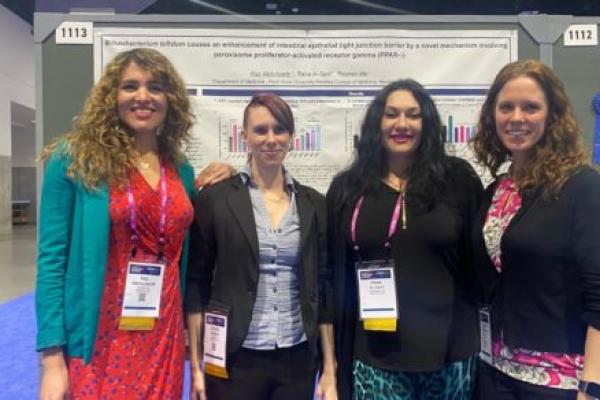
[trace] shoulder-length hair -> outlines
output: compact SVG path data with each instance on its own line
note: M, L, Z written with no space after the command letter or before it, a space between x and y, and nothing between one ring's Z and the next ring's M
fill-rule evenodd
M417 149L413 162L408 171L408 183L407 190L409 203L426 207L431 205L441 194L444 181L444 174L447 161L444 150L444 142L441 122L439 114L433 100L422 85L411 79L401 79L393 82L384 87L374 98L368 106L361 128L360 136L352 163L343 173L346 177L347 181L342 191L340 203L355 202L361 195L371 192L376 189L388 172L388 162L387 151L382 143L381 122L385 108L386 102L391 93L401 90L410 92L418 103L421 111L422 123L421 141Z
M190 140L190 130L194 120L184 82L168 59L156 50L138 48L120 53L107 65L101 78L92 88L86 100L82 111L75 119L72 130L46 146L39 158L46 159L56 150L59 143L59 149L72 159L67 174L73 179L80 179L87 189L94 189L103 183L122 185L128 179L128 171L134 164L133 132L119 117L117 107L118 91L123 71L131 64L135 64L144 70L150 72L154 78L160 82L167 97L168 107L166 118L157 137L159 154L163 158L175 165L183 159L182 146Z
M518 77L527 77L535 81L544 93L548 108L544 134L534 147L520 175L518 185L522 191L536 187L541 187L545 197L557 196L564 183L573 170L587 163L588 159L581 140L581 131L562 83L552 70L537 60L524 60L509 63L500 70L489 90L481 110L477 132L471 143L478 161L489 169L493 176L497 177L500 166L510 158L510 154L500 141L496 128L495 111L498 95L506 83Z

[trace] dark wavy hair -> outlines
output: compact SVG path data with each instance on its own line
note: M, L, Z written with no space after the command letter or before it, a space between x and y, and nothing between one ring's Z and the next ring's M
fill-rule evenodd
M510 63L503 67L497 75L488 92L480 113L477 132L472 141L472 145L478 161L490 170L493 176L497 177L500 166L510 158L510 154L500 141L496 130L495 111L498 94L509 81L519 77L527 77L535 81L543 91L548 105L548 111L544 134L534 147L524 167L518 182L520 190L526 190L541 187L546 198L557 196L565 182L572 172L583 165L588 164L589 160L582 143L581 131L562 83L555 73L547 66L536 60L523 60Z
M354 202L362 195L374 191L388 172L388 162L387 151L383 145L380 127L387 99L391 93L400 90L411 92L420 107L422 120L422 136L412 164L408 171L407 200L417 210L424 208L428 208L441 196L444 183L444 175L448 161L445 155L443 133L440 117L433 100L422 85L411 79L401 79L393 82L384 87L375 97L368 106L361 128L361 132L354 158L350 166L340 173L344 175L346 180L338 204L342 206L348 202Z

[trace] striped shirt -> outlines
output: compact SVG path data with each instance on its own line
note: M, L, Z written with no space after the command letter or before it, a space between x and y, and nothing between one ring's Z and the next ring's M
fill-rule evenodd
M250 166L248 163L241 171L242 181L248 186L255 220L259 245L259 275L257 293L248 333L242 346L249 349L262 350L291 347L307 340L303 327L301 313L298 274L300 258L300 228L296 202L294 183L290 174L284 170L284 178L290 201L289 207L275 230L271 226L269 216L260 191L252 178Z

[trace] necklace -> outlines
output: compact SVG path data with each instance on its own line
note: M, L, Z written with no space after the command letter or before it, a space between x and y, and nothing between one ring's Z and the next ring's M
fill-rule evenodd
M391 180L389 175L382 179L382 180L387 186L391 188L395 191L398 192L401 197L401 226L402 230L407 230L406 195L406 180L397 176L396 182L392 182L392 178Z
M394 190L398 192L400 192L404 191L405 183L406 182L400 179L399 178L397 182L392 182L392 181L389 177L385 177L387 178L382 179L385 184Z
M154 163L154 158L152 154L146 154L144 159L142 155L137 155L135 158L135 164L138 169L146 171L146 170L150 169L152 165L156 165Z
M401 192L405 191L408 178L408 167L397 173L395 173L390 170L386 173L386 175L381 178L384 183L396 191Z
M150 165L149 162L140 160L138 160L137 165L140 168L144 170L148 169Z
M274 203L277 204L279 203L287 197L287 194L284 190L279 196L275 197L270 197L265 195L267 194L263 192L263 196L264 200L270 203Z

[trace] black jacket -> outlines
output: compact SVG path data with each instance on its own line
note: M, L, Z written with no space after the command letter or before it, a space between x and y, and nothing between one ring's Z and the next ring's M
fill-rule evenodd
M482 230L487 212L490 206L496 184L489 185L484 195L472 238L483 293L482 300L492 304L492 325L495 338L503 330L505 342L507 346L547 352L583 354L586 331L588 324L600 330L600 174L586 167L573 174L567 181L557 199L545 200L540 189L532 190L522 194L522 206L511 221L504 234L501 243L502 274L497 273L486 251Z
M201 191L194 202L195 219L190 230L191 235L187 276L186 301L186 312L197 312L210 303L226 306L230 308L227 344L228 353L235 353L244 341L250 324L257 290L259 269L258 258L258 241L249 190L238 175ZM300 222L301 264L299 269L300 301L303 325L311 348L317 354L318 323L331 321L331 315L326 306L330 275L327 267L325 202L324 197L313 189L295 182L296 191L296 201Z

